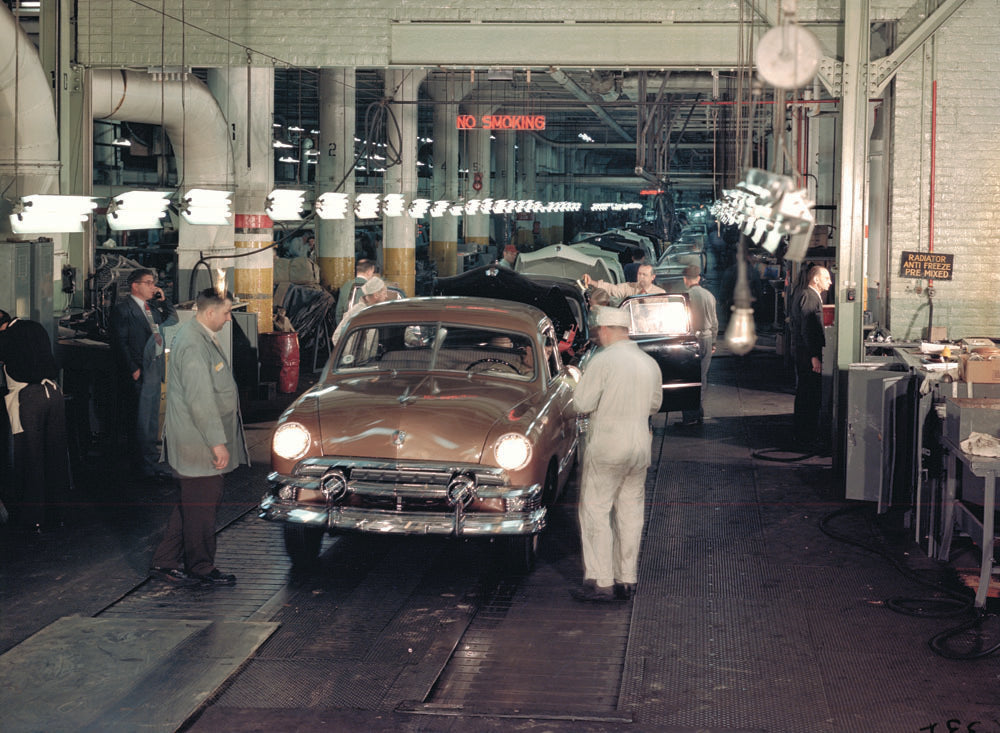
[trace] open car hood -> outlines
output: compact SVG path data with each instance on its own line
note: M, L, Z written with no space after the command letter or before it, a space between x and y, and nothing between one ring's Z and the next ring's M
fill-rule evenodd
M621 282L620 272L612 272L612 267L605 259L587 254L574 245L555 244L533 252L520 254L515 265L516 271L530 274L551 275L579 281L585 273L593 279L614 282Z
M435 281L434 295L487 297L532 305L544 312L553 323L557 334L561 334L574 326L578 322L559 288L552 285L535 282L530 277L497 265L489 265L476 268L455 276L439 278Z

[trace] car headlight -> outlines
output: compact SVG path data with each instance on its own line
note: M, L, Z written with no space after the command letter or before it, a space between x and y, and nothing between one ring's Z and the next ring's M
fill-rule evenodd
M283 423L276 430L272 439L272 449L276 455L286 459L298 459L307 453L312 441L310 431L300 424L295 422Z
M498 438L494 448L494 456L499 466L507 470L517 470L522 468L529 462L532 452L531 443L522 435L515 433L510 433Z

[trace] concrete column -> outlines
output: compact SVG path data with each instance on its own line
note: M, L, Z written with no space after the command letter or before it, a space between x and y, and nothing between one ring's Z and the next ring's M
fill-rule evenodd
M436 82L427 84L427 93L435 103L433 109L433 154L434 168L432 172L431 199L456 201L458 196L459 138L456 121L460 106L454 100L463 96L471 85L464 83ZM430 258L435 262L439 277L457 274L458 217L449 215L430 219Z
M491 196L491 143L489 130L475 129L466 132L466 157L468 172L467 184L464 191L465 199L483 199ZM483 215L466 216L463 223L464 242L468 251L485 251L489 244L489 216ZM485 105L472 105L467 108L468 113L475 115L478 120L484 115L492 114L496 107ZM475 189L476 184L480 186L479 190Z
M233 292L237 300L248 303L247 310L258 314L258 332L265 333L273 330L272 296L273 290L273 223L264 212L267 195L273 188L273 153L271 144L274 89L273 71L270 67L252 68L229 67L208 70L208 85L230 123L232 134L234 170L234 246L238 256L233 259Z
M518 133L518 189L516 197L520 199L536 199L536 148L534 136L530 133ZM530 219L519 219L516 224L517 228L515 234L516 243L520 246L533 246L534 238L533 228L534 224L534 217Z
M385 76L386 95L394 99L389 108L399 126L389 126L387 131L389 149L398 150L401 157L400 162L387 168L383 181L383 194L401 194L405 203L411 201L417 194L417 106L419 87L425 75L425 71L413 69L388 69ZM405 216L383 217L384 276L386 280L397 283L409 297L415 293L415 248L416 224L415 219Z
M355 177L352 169L355 153L356 85L354 68L322 68L319 74L319 111L320 133L315 189L316 196L328 192L346 193L350 202L344 219L315 219L318 261L321 285L330 289L339 289L344 283L353 281L355 261L355 220L353 204L355 189Z

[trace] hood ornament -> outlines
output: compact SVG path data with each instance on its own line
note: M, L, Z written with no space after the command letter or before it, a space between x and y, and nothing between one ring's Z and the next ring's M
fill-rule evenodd
M393 433L393 437L392 444L398 447L402 447L405 441L407 435L405 431L398 430Z

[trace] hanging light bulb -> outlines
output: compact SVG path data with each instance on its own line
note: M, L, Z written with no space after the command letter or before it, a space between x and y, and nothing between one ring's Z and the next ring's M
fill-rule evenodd
M744 355L750 352L755 345L756 340L755 327L747 271L745 248L745 236L740 236L738 250L738 269L731 316L726 331L725 338L727 345L732 352L738 355Z
M754 312L752 308L739 308L734 305L725 336L727 344L731 352L741 356L747 354L754 348L756 340L754 317Z

